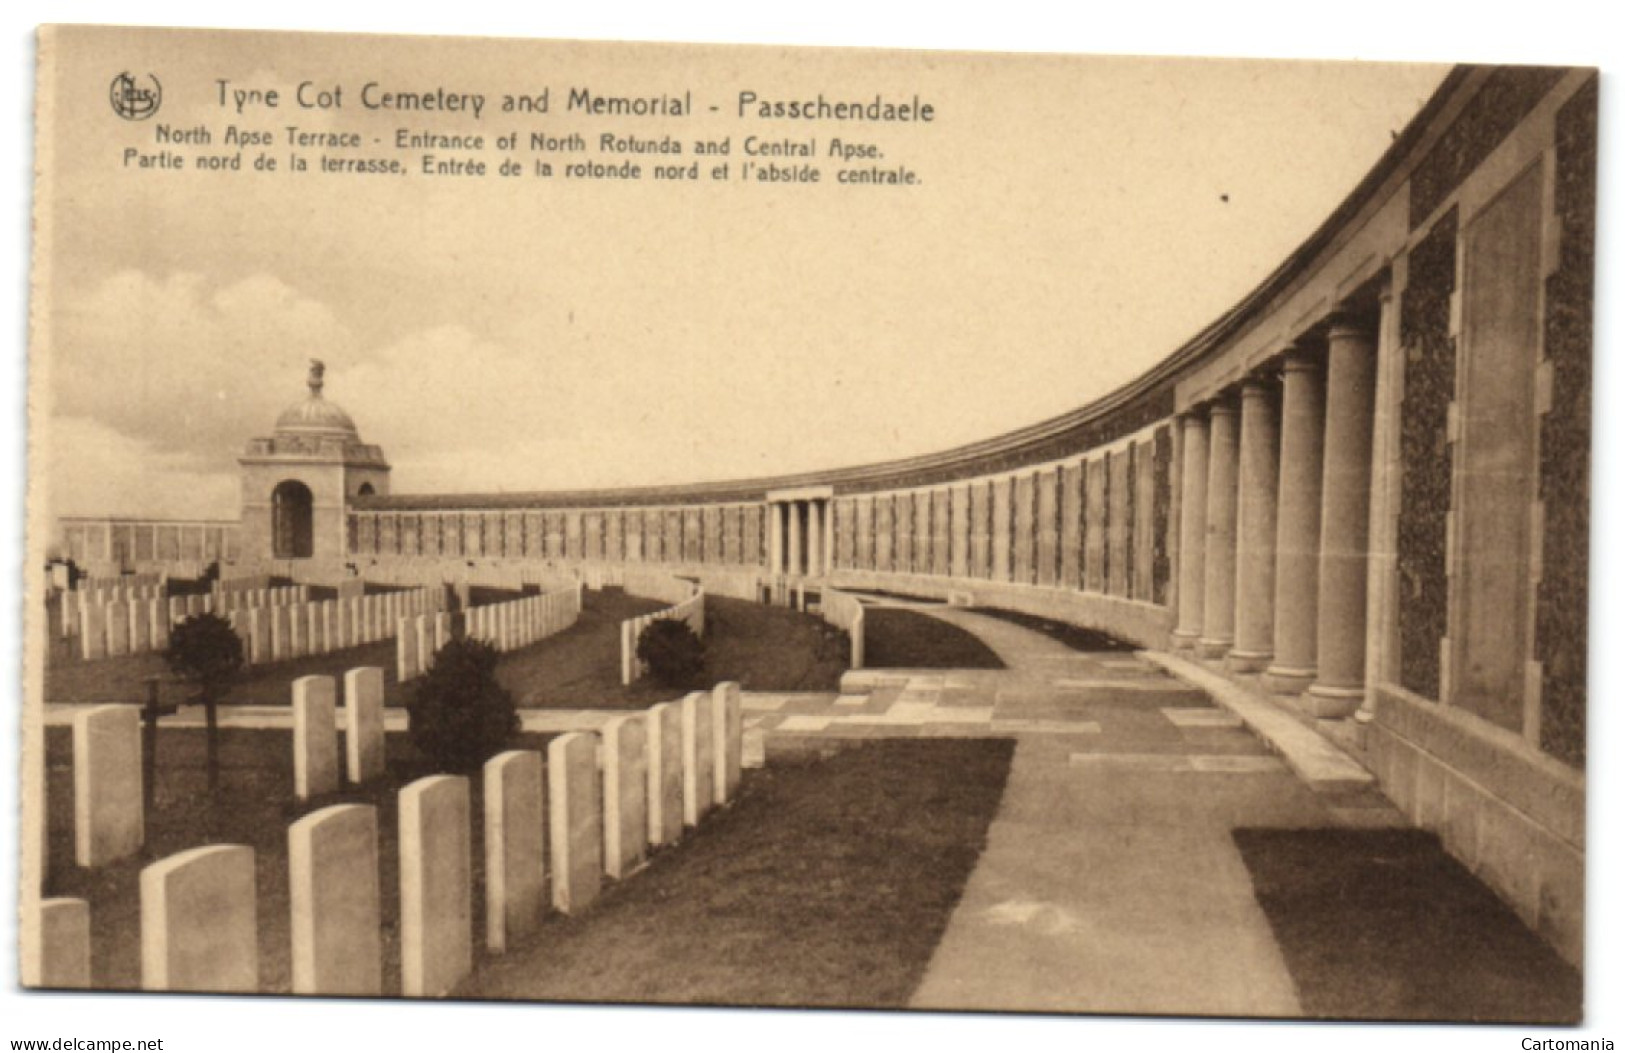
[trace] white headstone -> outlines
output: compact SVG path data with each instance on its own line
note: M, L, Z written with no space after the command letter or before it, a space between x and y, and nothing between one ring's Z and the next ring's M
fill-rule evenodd
M548 768L551 856L554 907L562 912L573 913L585 908L597 897L602 885L602 830L596 736L569 732L552 740L548 746Z
M740 687L736 682L728 681L719 684L712 690L713 709L715 800L718 805L732 800L740 782L742 765L742 701Z
M715 802L714 773L714 742L712 732L713 701L708 693L692 692L681 700L683 779L683 814L685 825L696 827Z
M144 839L140 710L134 705L104 705L75 712L73 727L73 756L76 862L82 867L97 867L139 851Z
M107 654L106 611L104 605L93 603L86 601L80 605L80 644L82 657L86 660L100 659Z
M647 719L643 714L614 717L602 727L604 818L604 870L609 876L620 879L632 873L645 860L649 839L648 803Z
M91 986L90 916L88 903L82 899L48 898L31 905L25 912L22 927L21 980L24 987L55 989L86 988Z
M298 994L375 996L382 993L378 840L376 809L369 805L343 804L317 810L288 827L293 991Z
M683 827L683 777L681 716L677 704L666 702L653 705L647 712L647 762L649 843L658 846L672 844L680 838Z
M295 793L303 800L338 790L338 770L334 679L329 676L312 675L295 679L292 686Z
M399 792L400 920L402 993L409 997L443 997L472 970L470 825L469 787L466 777L437 775L417 780Z
M419 671L418 637L414 627L409 624L409 619L403 618L397 623L396 641L397 682L403 683L416 677Z
M381 776L385 772L386 760L384 732L384 678L382 669L375 667L357 667L345 673L345 702L347 718L346 743L348 777L351 783L359 785Z
M106 605L105 610L107 642L107 652L109 656L122 656L130 653L130 620L128 603L115 601Z
M534 751L506 751L490 759L484 767L484 827L486 891L487 950L502 954L511 944L535 931L546 905L545 847L546 843L546 813L542 754Z
M234 992L252 992L258 988L257 911L253 849L238 845L211 845L172 855L143 869L140 879L142 958L142 986L149 990Z

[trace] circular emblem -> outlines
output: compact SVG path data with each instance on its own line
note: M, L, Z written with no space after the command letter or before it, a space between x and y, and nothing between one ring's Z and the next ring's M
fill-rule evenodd
M150 74L139 77L128 72L122 72L113 78L109 90L110 103L115 114L126 120L139 121L151 117L159 108L162 96L162 88L156 77Z

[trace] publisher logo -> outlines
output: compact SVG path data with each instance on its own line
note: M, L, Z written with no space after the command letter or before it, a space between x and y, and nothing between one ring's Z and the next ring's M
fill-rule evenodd
M162 96L162 88L156 77L150 74L140 77L127 72L122 72L113 78L109 90L109 98L114 112L121 118L132 121L139 121L151 117L159 108Z

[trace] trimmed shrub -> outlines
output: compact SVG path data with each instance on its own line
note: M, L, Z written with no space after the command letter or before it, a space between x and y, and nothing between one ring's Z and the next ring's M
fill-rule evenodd
M176 677L194 686L203 700L212 702L219 699L226 691L244 664L242 642L226 619L212 613L203 613L188 617L172 628L169 637L169 645L164 655L166 663Z
M414 745L443 772L465 772L475 769L506 746L521 726L513 696L496 680L497 650L482 640L461 637L452 639L435 654L433 667L417 683L409 708L409 732Z
M697 687L704 669L705 659L704 643L687 623L676 619L662 619L650 623L641 633L637 642L637 657L648 665L651 676L664 686L683 689Z

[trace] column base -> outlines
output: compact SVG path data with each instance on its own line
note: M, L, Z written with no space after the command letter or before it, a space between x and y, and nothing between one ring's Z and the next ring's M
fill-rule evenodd
M1294 695L1303 693L1313 682L1316 675L1316 668L1310 667L1271 666L1264 672L1262 680L1263 686L1272 693Z
M1240 673L1256 673L1265 669L1273 656L1270 652L1259 652L1245 651L1232 649L1225 657L1225 666L1228 671Z
M1207 660L1223 659L1231 649L1234 640L1226 639L1218 639L1204 638L1196 641L1195 647L1198 657Z
M1176 651L1190 651L1195 649L1199 635L1199 631L1175 629L1170 636L1170 644L1172 649Z
M1342 719L1352 716L1364 702L1365 692L1363 685L1347 686L1328 685L1316 683L1305 692L1304 701L1312 714L1319 719Z

